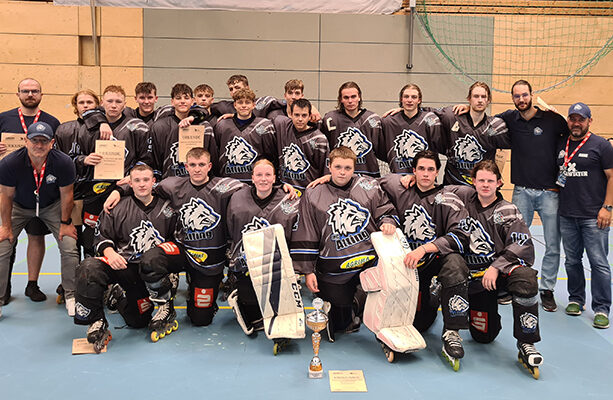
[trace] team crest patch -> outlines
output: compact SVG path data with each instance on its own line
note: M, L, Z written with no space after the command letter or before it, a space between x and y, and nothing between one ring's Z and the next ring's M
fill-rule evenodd
M242 234L264 228L265 227L270 226L270 222L264 218L260 217L254 216L250 222L244 225L243 229L241 231Z
M226 173L227 175L247 173L250 173L252 169L252 164L258 155L254 148L243 138L239 136L234 136L226 145L224 154L227 158Z
M372 118L372 116L368 118L368 122L371 128L377 128L381 126L381 121L375 118Z
M186 229L185 241L196 241L204 239L208 240L212 238L212 231L219 223L220 219L220 215L213 210L203 199L191 197L189 201L182 206L180 210L180 218L181 222Z
M543 131L540 127L535 127L533 131L533 133L535 136L539 136L542 135Z
M350 199L340 199L335 203L331 204L327 211L328 217L328 224L332 229L331 239L335 242L336 250L339 251L369 239L371 235L367 232L366 228L370 219L370 212L358 203Z
M174 210L169 206L165 206L162 210L162 214L167 218L169 218L173 216L174 212Z
M503 224L504 222L504 217L501 212L497 211L492 214L492 218L495 224Z
M444 202L444 198L443 194L439 192L435 195L434 202L437 204L442 204Z
M412 164L414 156L420 151L428 149L427 141L420 135L416 132L412 130L403 129L402 133L401 133L394 138L394 144L393 149L396 156L395 161L399 169L410 169L414 166Z
M260 124L255 127L255 130L258 135L263 135L267 132L267 128L265 125L261 124Z
M279 204L281 210L284 214L289 215L297 212L297 203L294 201L284 201Z
M424 120L425 124L430 127L431 127L437 124L438 123L438 119L432 116L427 116Z
M520 318L520 324L521 328L524 333L533 333L536 331L538 324L538 319L535 315L531 313L526 312L522 314L521 314L519 320Z
M46 182L47 184L51 184L55 182L56 182L57 178L54 175L50 174L46 177Z
M215 190L219 193L223 194L229 191L231 187L230 184L226 183L221 183L216 186L215 185Z
M366 180L360 180L358 184L360 187L367 191L368 191L372 190L375 186L373 182Z
M76 302L75 307L75 313L77 318L83 320L84 320L90 315L91 311L92 310L86 307L81 303L80 302Z
M448 303L450 315L453 316L459 316L466 315L469 309L469 305L468 301L459 295L455 295L450 298Z
M409 209L405 210L404 216L405 220L404 226L405 234L409 243L414 242L418 243L414 248L418 247L419 245L433 241L436 237L436 226L433 222L430 216L422 205L415 204Z
M141 220L140 225L132 229L129 235L130 239L130 246L133 248L134 252L128 261L132 261L137 259L146 251L164 242L164 239L150 221Z
M357 164L365 164L366 162L364 158L372 149L372 143L368 139L358 128L350 127L346 131L341 133L338 138L337 142L337 146L344 146L349 148L356 154L357 158Z
M459 169L472 169L475 164L483 159L485 151L481 145L475 137L471 135L467 135L457 139L453 147L455 158L454 162Z
M292 180L305 180L306 178L305 172L311 167L310 163L300 148L295 143L291 143L290 145L283 148L282 151L282 160L283 164L282 171L282 178Z

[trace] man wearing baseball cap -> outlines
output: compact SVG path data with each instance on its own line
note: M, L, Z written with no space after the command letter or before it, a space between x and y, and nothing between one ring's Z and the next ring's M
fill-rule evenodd
M73 161L61 151L54 149L54 132L51 126L44 122L35 122L28 127L24 148L13 152L0 161L0 294L6 289L10 257L14 242L29 221L36 217L40 218L52 232L60 248L61 262L62 284L65 290L66 306L69 315L74 316L75 271L79 261L79 256L76 244L76 232L70 217L73 206L73 184L75 180L75 169Z
M569 303L565 310L568 315L580 315L585 307L585 280L582 259L585 250L590 261L591 275L592 309L594 313L593 326L602 329L609 328L609 312L611 304L611 272L608 260L608 238L613 208L613 148L605 139L590 132L592 117L590 108L585 103L575 103L569 109L567 121L570 133L568 137L560 141L558 157L559 172L556 184L561 187L559 208L561 236L566 256L565 266L568 278Z

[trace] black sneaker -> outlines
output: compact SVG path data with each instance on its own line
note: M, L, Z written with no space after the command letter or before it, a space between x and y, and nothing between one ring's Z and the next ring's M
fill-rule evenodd
M543 309L546 311L551 312L555 312L557 309L557 305L554 298L553 293L553 291L549 290L545 290L540 293L540 296Z
M40 289L36 281L29 281L25 289L25 295L29 297L32 301L36 302L40 302L44 301L48 298L47 297Z

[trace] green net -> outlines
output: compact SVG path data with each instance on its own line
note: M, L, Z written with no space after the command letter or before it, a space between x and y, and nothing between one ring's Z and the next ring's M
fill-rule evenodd
M613 1L527 1L495 0L483 1L457 0L439 1L417 0L417 14L426 35L431 39L448 68L459 77L468 82L479 80L489 83L493 90L507 92L517 79L526 79L531 83L535 92L542 92L574 83L584 76L613 49Z

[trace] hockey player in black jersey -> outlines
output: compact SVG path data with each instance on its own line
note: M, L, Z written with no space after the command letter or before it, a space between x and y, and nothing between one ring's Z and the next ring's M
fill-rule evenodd
M443 318L443 353L449 360L456 371L459 367L459 359L463 357L464 353L458 330L468 328L468 268L461 254L468 243L468 234L461 229L459 225L468 215L462 201L446 187L435 185L435 180L441 165L438 154L425 149L414 157L416 185L406 189L402 186L400 174L389 174L381 180L381 186L388 194L397 211L409 246L413 249L405 258L405 264L410 268L418 268L419 278L419 300L413 325L422 332L428 329L437 317L438 301L431 298L430 285L433 277L437 275L442 287L440 293Z
M329 145L327 139L317 127L309 122L311 115L311 103L305 99L298 99L290 106L290 118L279 116L273 121L276 133L277 150L279 157L279 177L281 181L289 184L302 191L303 191L310 182L328 173L327 160L329 152Z
M342 146L330 151L330 165L331 181L307 190L301 199L298 229L292 236L291 253L296 271L305 274L307 287L330 304L328 334L330 339L334 341L334 332L352 332L358 330L365 300L365 293L358 288L359 272L376 264L376 253L370 240L370 235L379 229L388 235L395 232L395 209L375 179L368 177L354 175L357 155L349 148Z
M156 176L161 176L161 179L171 176L186 176L187 172L184 163L179 161L179 156L178 152L179 144L179 122L187 117L193 102L193 95L192 90L187 84L179 83L172 87L170 95L174 113L158 119L153 124L151 128L151 145L153 162L152 166L156 172ZM204 126L204 137L201 147L205 148L211 156L211 160L215 168L218 162L217 157L217 147L214 139L213 130L210 124L204 120L198 124ZM217 171L214 167L213 171Z
M275 162L277 161L277 149L274 126L270 120L263 118L256 117L253 112L255 105L255 94L249 89L240 89L233 92L234 105L236 112L232 118L219 120L215 126L214 131L219 151L220 176L234 178L246 182L250 182L253 163L258 157L263 156Z
M539 373L538 367L543 361L542 355L536 350L534 343L540 341L538 310L538 294L537 271L531 268L534 261L534 248L529 230L516 206L504 200L498 189L502 184L501 175L495 161L485 160L476 165L472 173L474 189L467 186L458 187L456 192L465 202L469 215L459 226L471 236L470 244L465 250L464 255L473 277L482 276L471 280L469 287L470 319L470 331L474 340L481 343L490 343L496 338L502 327L498 312L497 293L498 289L504 289L512 295L513 317L514 321L513 334L516 339L520 362L538 379Z
M95 351L99 353L110 338L107 321L104 315L103 302L104 292L109 284L119 283L126 294L118 300L117 309L129 326L137 328L145 327L149 323L153 309L148 292L139 274L139 266L143 253L157 245L171 239L175 223L175 214L170 205L170 201L162 199L152 193L154 178L152 169L145 165L138 165L130 171L130 185L133 190L133 195L122 199L110 214L104 214L100 217L95 238L95 248L100 257L89 257L82 261L77 270L76 310L74 322L81 325L88 324L87 338L89 342L94 344Z
M151 127L161 110L162 109L155 109L155 105L158 99L157 90L156 86L151 82L139 82L135 88L135 100L138 105L136 109L127 106L123 111L124 115L130 118L137 118L141 120Z
M290 195L284 192L280 186L274 185L276 178L275 170L273 165L268 159L260 159L255 162L252 177L253 186L244 187L232 195L229 203L226 222L231 240L231 244L229 273L235 275L231 281L236 282L236 290L229 296L228 301L239 309L235 311L239 323L247 335L251 335L254 331L262 329L262 316L254 288L249 273L242 242L243 233L256 230L275 224L280 224L284 229L286 240L289 244L292 231L295 227L298 217L298 199L291 200Z
M382 132L381 118L376 114L362 107L362 95L361 90L357 83L349 81L342 84L339 89L338 96L338 109L326 113L323 118L322 131L327 137L331 148L342 146L348 147L358 156L354 173L374 177L379 177L380 173L377 159L385 160L384 144Z

